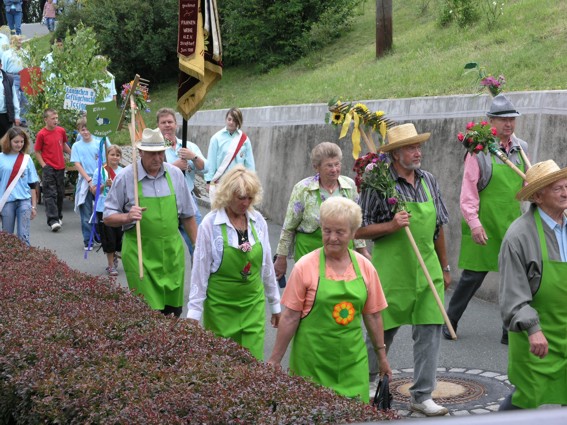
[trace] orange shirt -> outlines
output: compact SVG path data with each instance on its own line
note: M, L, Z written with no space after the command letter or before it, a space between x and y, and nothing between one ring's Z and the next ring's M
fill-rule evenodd
M286 307L296 311L302 311L302 318L308 314L313 305L319 282L320 248L301 258L295 265L292 271L283 294L281 302ZM363 309L363 314L370 314L378 312L386 308L387 304L380 282L377 272L372 263L356 251L355 254L361 273L367 288L368 295L367 300ZM355 279L356 276L352 262L348 267L343 275L338 275L327 263L325 272L326 278L334 280L341 280L350 281Z

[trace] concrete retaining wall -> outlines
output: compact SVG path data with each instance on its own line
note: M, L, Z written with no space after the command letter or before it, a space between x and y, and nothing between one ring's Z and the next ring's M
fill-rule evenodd
M258 172L264 188L263 214L278 223L282 223L292 187L297 181L314 173L308 154L314 146L323 141L337 142L343 150L343 174L353 176L352 167L354 162L350 134L338 141L339 130L323 121L328 105L322 104L285 106L254 108L243 108L244 123L243 128L252 142ZM460 243L460 220L459 199L464 149L456 140L457 133L464 130L467 121L484 119L492 98L487 95L461 95L455 96L363 101L372 110L381 110L398 123L413 122L419 132L432 132L431 138L423 147L423 168L432 172L438 178L444 199L449 210L451 221L445 230L447 240L450 263L454 270L453 279L457 280L461 272L456 270ZM506 94L522 114L516 121L516 135L529 143L529 153L532 163L552 158L562 167L567 165L567 134L567 90L560 91L518 92ZM198 111L189 122L189 139L198 144L206 155L210 137L224 126L225 110ZM478 294L480 298L497 301L498 285L498 275L492 272Z

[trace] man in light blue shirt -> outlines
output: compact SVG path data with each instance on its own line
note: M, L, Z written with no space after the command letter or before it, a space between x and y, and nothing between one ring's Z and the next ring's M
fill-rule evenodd
M170 108L160 108L157 113L157 124L165 140L171 144L165 151L165 160L184 171L187 185L192 195L196 216L197 226L201 223L202 217L198 208L194 191L195 187L195 178L196 172L202 173L206 172L206 161L199 147L194 143L187 141L187 148L182 148L182 141L176 137L177 125L176 115L174 110ZM191 254L193 253L193 246L183 227L181 225L179 229L188 247Z

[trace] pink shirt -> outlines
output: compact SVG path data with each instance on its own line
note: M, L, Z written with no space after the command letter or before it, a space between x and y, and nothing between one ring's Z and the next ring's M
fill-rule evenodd
M306 316L312 308L317 290L319 281L320 249L317 249L301 258L295 265L290 276L282 297L281 304L295 311L302 311L302 318ZM361 273L367 288L368 294L367 300L363 309L363 314L370 314L378 312L386 308L387 304L376 270L370 261L356 251L355 253ZM343 275L337 274L327 263L325 272L326 278L334 280L343 280L347 281L354 280L356 276L352 262L348 267Z
M475 155L467 154L464 163L464 170L461 189L460 202L461 212L471 231L481 225L478 215L480 202L477 184L480 178L480 169ZM511 138L504 145L501 141L500 146L505 148L506 152L508 153L512 145Z

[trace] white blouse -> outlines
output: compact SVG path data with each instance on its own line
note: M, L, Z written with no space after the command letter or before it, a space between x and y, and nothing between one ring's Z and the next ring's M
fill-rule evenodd
M197 239L193 256L193 264L191 276L191 285L188 306L187 318L201 320L203 305L206 298L209 276L219 269L223 256L223 239L221 225L226 223L228 244L233 247L238 247L238 234L227 216L226 211L224 209L210 211L203 219L199 227ZM266 297L272 314L277 314L281 312L279 288L276 281L269 238L267 223L260 213L254 210L247 212L247 221L252 221L260 241L255 240L253 232L249 228L248 235L251 246L258 242L262 243L263 253L262 270L261 274Z

